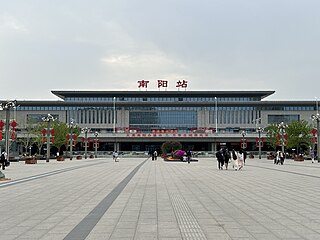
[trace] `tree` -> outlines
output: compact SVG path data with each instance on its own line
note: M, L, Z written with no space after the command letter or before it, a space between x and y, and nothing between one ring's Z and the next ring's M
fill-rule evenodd
M307 148L311 143L311 139L312 135L311 133L312 127L307 121L303 120L299 121L294 121L289 124L288 125L284 130L287 135L288 133L288 139L287 148L297 148L302 147ZM280 134L279 129L277 124L271 124L265 128L266 133L266 137L267 137L266 141L274 150L279 145L278 142L278 135Z
M287 147L290 148L297 148L297 150L301 147L305 148L309 147L311 143L312 133L311 134L312 127L307 121L303 120L299 121L294 121L289 124L286 130L286 131L288 135L288 142Z
M265 128L266 136L266 140L267 144L271 146L275 150L278 145L278 125L276 124L270 124Z
M60 148L64 145L66 144L66 136L69 134L70 130L68 124L61 122L55 121L52 123L52 127L54 130L54 142L53 146L57 147L59 151L61 150ZM74 127L72 131L73 133L79 136L79 135L81 131L79 127Z
M43 142L43 135L42 131L47 128L47 124L43 122L39 123L34 127L33 132L34 137L33 140L33 144L35 144L38 148L38 152L39 156L41 154L41 150L44 143Z
M28 117L27 120L25 131L25 132L23 135L23 137L19 138L18 142L22 145L26 153L28 153L28 150L32 145L36 137L34 133L36 132L37 125L32 121L32 118Z
M168 141L170 142L165 142L163 143L161 148L162 152L162 153L166 154L167 153L171 153L172 151L175 152L177 150L182 149L182 146L180 142L174 141Z

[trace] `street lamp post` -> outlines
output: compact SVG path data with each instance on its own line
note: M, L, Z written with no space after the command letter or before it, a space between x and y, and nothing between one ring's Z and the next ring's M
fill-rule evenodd
M217 102L217 97L214 97L215 103L215 135L216 135L214 139L214 143L213 148L214 146L214 152L217 152L217 145L218 141L217 141L218 125L218 117L217 113L218 115Z
M49 162L50 156L50 142L51 122L55 120L55 119L52 115L48 113L47 116L42 118L43 121L46 122L47 122L46 140L47 153L46 158L46 162Z
M98 138L97 138L99 134L98 130L97 132L96 130L94 134L95 138L95 158L97 158L97 154L98 142Z
M72 160L73 156L73 129L75 125L75 123L73 119L71 119L70 124L70 160Z
M258 134L258 147L259 151L258 156L260 160L261 158L261 149L262 145L261 147L262 143L261 138L261 133L265 130L261 127L259 127L257 128Z
M85 135L84 140L85 154L85 159L87 159L87 155L88 141L88 133L90 130L89 128L85 127L86 128L82 128L82 131Z
M12 101L7 101L0 104L0 108L1 110L5 110L5 150L7 154L7 158L9 161L10 149L10 140L9 142L10 136L10 112L11 108L16 108L17 102L16 100Z
M246 146L245 140L246 132L244 130L241 132L242 138L242 142L241 147L243 150L244 153Z
M318 161L319 163L320 161L319 155L320 143L319 139L320 133L319 133L320 131L320 125L319 123L320 119L320 115L318 111L316 115L312 115L311 117L313 121L316 121L317 135L317 146L316 157Z
M215 97L215 129L216 129L215 131L217 134L218 130L218 117L217 113L218 115L217 102L217 97Z
M283 123L285 122L281 122L278 126L279 132L280 130L281 142L282 152L284 155L285 157L285 138L284 140L285 128L288 126Z
M116 131L116 97L113 97L113 132L115 139L114 148L114 152L117 151L117 146Z

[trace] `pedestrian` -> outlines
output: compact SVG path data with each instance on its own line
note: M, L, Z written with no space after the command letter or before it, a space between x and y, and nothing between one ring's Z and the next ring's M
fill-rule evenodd
M5 168L7 164L6 161L7 163L7 155L5 151L3 151L0 158L0 162L2 166L2 170L5 170Z
M283 165L284 163L284 154L281 150L279 154L280 164Z
M244 166L247 158L247 153L244 149L243 152L243 164Z
M239 165L238 162L238 152L236 152L233 148L232 151L232 157L233 161L232 159L233 167L235 170L238 170Z
M218 152L217 150L216 156L218 163L218 169L221 170L223 169L224 160L223 151L221 148Z
M230 158L230 153L226 147L223 151L224 159L224 161L225 169L228 170L228 165Z
M188 164L190 164L191 156L192 154L190 150L188 150L186 154L187 158Z
M153 154L154 156L154 160L157 160L157 156L158 154L156 150L155 150Z
M153 153L150 149L148 153L149 158L152 158L153 155ZM153 160L154 159L152 159L152 160Z
M113 160L116 162L118 162L118 156L119 156L117 151L116 149L113 153Z
M315 155L313 150L312 152L311 150L310 155L312 162L313 164L315 161Z
M242 149L240 149L238 153L237 160L238 158L238 170L242 169L244 165L244 154Z
M284 159L284 155L282 151L278 150L276 154L275 164L279 165L277 164L281 163L279 164L283 165Z

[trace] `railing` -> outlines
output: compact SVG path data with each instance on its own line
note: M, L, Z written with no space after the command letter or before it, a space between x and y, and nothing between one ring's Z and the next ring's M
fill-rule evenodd
M146 151L120 151L118 152L120 157L129 158L145 158L149 157L148 152ZM192 153L193 157L202 158L215 158L215 152L209 151L193 151ZM112 151L98 151L97 153L97 157L100 158L112 158ZM258 151L247 151L248 155L247 154L248 159L252 153L256 159L258 156ZM78 152L73 152L73 156L84 156L86 152L82 151L76 151ZM90 155L94 156L95 152L93 151L88 151L86 156L90 156ZM267 151L264 151L261 153L262 157L266 157L268 153ZM62 154L66 157L70 156L68 151L66 151Z
M116 138L114 137L121 138L159 138L163 137L176 138L211 138L242 138L242 135L239 133L233 133L227 132L223 133L219 132L220 133L114 133L101 133L98 138ZM247 133L245 138L254 138L258 137L258 133ZM95 136L91 133L89 133L88 136L93 137ZM266 137L266 135L261 133L261 137Z

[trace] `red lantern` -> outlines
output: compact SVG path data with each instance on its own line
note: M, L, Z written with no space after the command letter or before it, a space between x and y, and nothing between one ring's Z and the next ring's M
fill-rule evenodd
M13 130L11 134L11 139L14 140L15 140L15 131Z
M47 130L45 129L42 130L42 135L45 136L46 136Z
M0 122L0 127L1 131L2 129L5 125L5 124L1 119Z
M13 129L15 129L17 125L17 122L16 121L12 121L11 124L10 124Z

